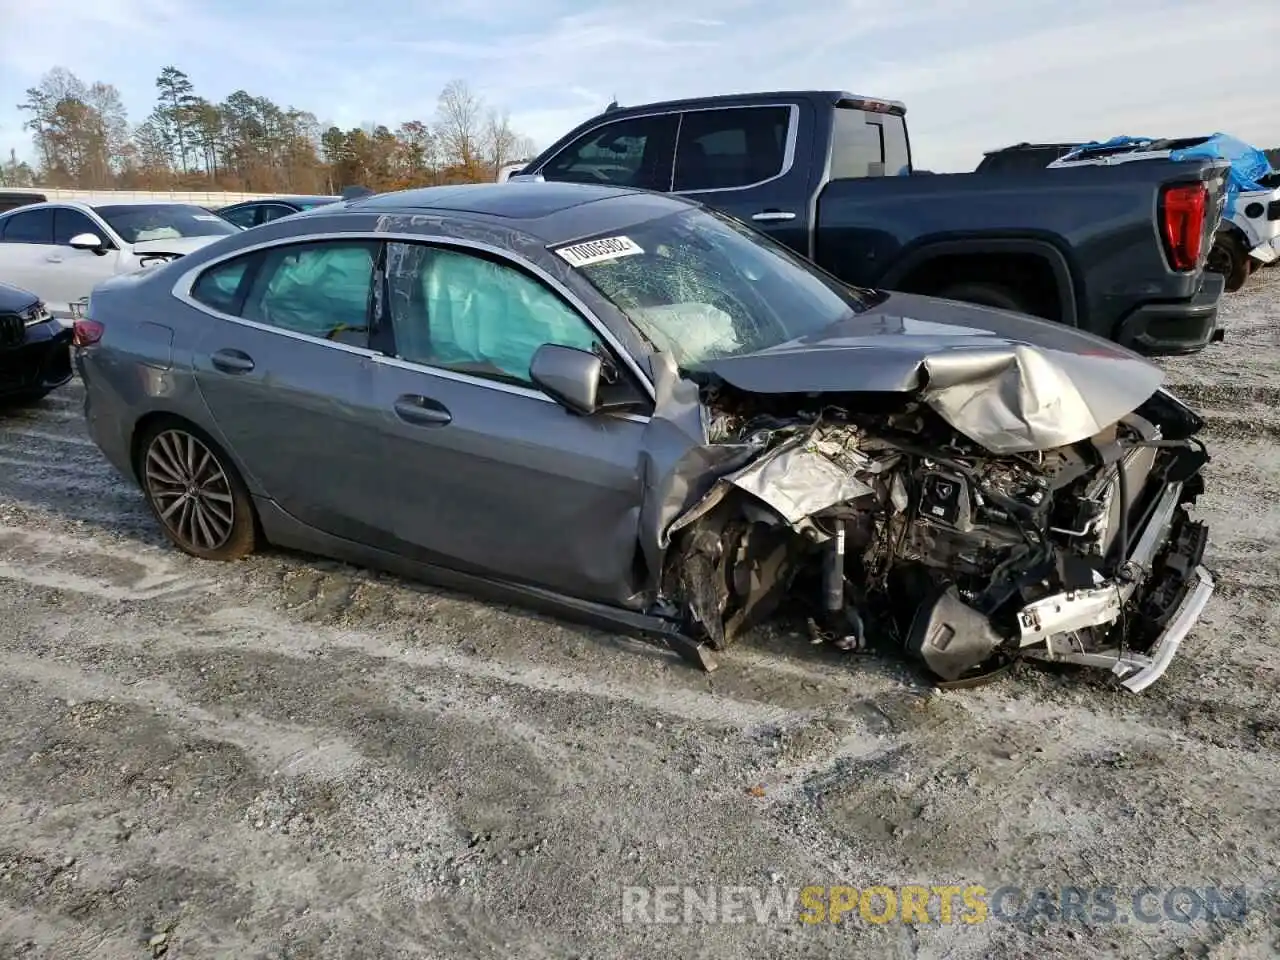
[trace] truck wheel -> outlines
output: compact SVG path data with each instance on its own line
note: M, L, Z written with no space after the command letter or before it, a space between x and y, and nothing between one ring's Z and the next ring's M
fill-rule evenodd
M1246 283L1251 271L1247 251L1236 237L1229 235L1216 237L1205 268L1226 277L1225 291L1232 292L1239 290Z
M1020 313L1031 313L1015 292L999 284L980 282L961 282L944 288L937 293L938 297L972 303Z

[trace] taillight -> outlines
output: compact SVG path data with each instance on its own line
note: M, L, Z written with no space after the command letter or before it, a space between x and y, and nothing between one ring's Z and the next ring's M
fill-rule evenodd
M1165 187L1161 203L1161 222L1167 257L1172 268L1181 271L1195 269L1202 251L1204 219L1206 215L1208 190L1204 183Z
M95 344L101 339L105 329L103 325L96 321L84 319L74 320L73 329L73 344L78 347L83 347Z

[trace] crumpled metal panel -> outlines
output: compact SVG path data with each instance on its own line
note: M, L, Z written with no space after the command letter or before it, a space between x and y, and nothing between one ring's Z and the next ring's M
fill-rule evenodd
M1086 439L1133 410L1153 394L1164 379L1160 368L1123 347L1073 328L981 306L893 292L884 303L816 334L746 355L716 359L706 364L710 371L738 389L761 394L903 393L925 402L959 432L996 455L1044 450Z
M1027 345L1013 345L999 349L947 353L924 360L927 382L921 398L960 433L998 455L1050 449L1090 438L1137 407L1158 388L1164 377L1158 368L1126 363L1123 370L1100 364L1097 358L1046 351Z
M798 525L806 518L832 506L874 493L874 489L856 475L872 466L872 459L852 448L858 434L847 426L821 428L788 440L742 469L722 479L721 483L729 483L767 503L792 525Z
M712 444L708 438L705 408L700 401L698 385L680 376L673 359L669 354L659 353L652 356L656 397L655 410L641 438L640 469L643 495L639 521L639 533L648 566L656 578L662 569L664 553L669 545L672 524L708 494L719 478L738 469L758 453L758 447L744 444Z

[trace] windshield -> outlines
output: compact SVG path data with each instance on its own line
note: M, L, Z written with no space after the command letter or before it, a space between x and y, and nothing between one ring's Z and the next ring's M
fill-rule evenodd
M693 209L632 226L623 235L612 234L555 251L574 266L610 301L622 310L656 348L672 354L681 369L696 369L712 359L754 352L816 332L870 305L860 292L833 279L787 249L742 224L712 211Z
M125 242L131 244L152 240L229 235L241 232L238 227L204 208L190 204L170 204L148 203L132 205L111 205L98 207L94 209Z

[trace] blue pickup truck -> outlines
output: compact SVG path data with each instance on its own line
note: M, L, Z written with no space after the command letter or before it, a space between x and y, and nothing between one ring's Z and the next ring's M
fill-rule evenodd
M1152 356L1195 353L1223 335L1216 322L1225 279L1204 269L1225 200L1226 161L1152 161L1110 167L923 175L913 168L904 104L833 91L793 91L713 97L611 108L567 133L512 178L618 185L682 194L754 225L849 284L927 294L1024 312L1085 329Z

